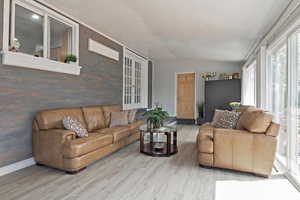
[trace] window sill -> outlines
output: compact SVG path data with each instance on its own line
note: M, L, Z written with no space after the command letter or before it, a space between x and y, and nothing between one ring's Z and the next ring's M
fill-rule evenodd
M37 57L36 57L22 53L5 51L6 52L2 52L2 64L5 65L20 67L32 69L62 73L70 74L75 75L80 75L80 72L82 67L75 63L76 64L68 64L50 60L45 58Z

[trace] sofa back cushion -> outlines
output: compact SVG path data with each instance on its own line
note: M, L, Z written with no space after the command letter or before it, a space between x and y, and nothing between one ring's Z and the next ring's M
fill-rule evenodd
M236 128L240 129L244 129L250 132L257 133L266 133L266 132L270 125L272 121L272 115L262 110L256 109L249 109L251 110L246 110L241 116L239 120L238 127Z
M95 130L102 129L106 127L106 123L102 107L100 106L90 106L86 107L82 107L83 114L86 122L88 131L91 132Z
M111 112L120 112L122 110L122 106L120 105L111 105L107 106L102 106L103 111L105 119L105 126L108 127L110 126Z
M63 123L63 119L66 117L70 117L77 120L81 123L84 128L86 128L86 125L81 108L67 108L65 109L58 109L48 110L42 111L37 114L36 119L38 123L38 125L41 130L56 129L64 129Z

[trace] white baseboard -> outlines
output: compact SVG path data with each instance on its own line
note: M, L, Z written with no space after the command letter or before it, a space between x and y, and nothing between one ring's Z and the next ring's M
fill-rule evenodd
M17 162L7 166L0 168L0 176L2 176L13 172L30 166L35 164L36 163L33 157L22 161Z

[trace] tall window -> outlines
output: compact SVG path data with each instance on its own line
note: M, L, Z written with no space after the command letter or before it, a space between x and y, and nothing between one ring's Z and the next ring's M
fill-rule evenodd
M125 51L124 68L124 79L123 100L124 108L126 109L139 108L146 108L147 106L148 94L148 64L147 60L146 60L134 53L128 50Z
M244 75L243 76L244 80L243 81L243 104L246 105L251 105L256 106L256 62L253 62L253 63L243 70Z
M269 60L269 85L268 83L269 93L268 95L269 99L269 107L272 112L274 117L274 121L281 124L281 127L279 135L278 156L281 162L286 165L287 159L287 153L288 131L287 129L288 111L287 97L288 93L288 77L287 54L287 43L282 43L275 47L270 51Z

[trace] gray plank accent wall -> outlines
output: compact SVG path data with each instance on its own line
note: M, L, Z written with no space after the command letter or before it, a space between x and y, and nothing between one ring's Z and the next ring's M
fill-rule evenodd
M47 109L69 107L76 107L88 105L122 104L123 76L123 49L120 45L89 29L84 26L80 25L80 65L83 66L80 76L76 76L59 73L40 71L8 66L0 65L0 167L32 157L31 126L33 120L36 112ZM88 39L90 38L120 52L120 61L118 62L88 51ZM3 1L0 1L0 41L2 41L3 24ZM2 50L2 42L0 44Z

